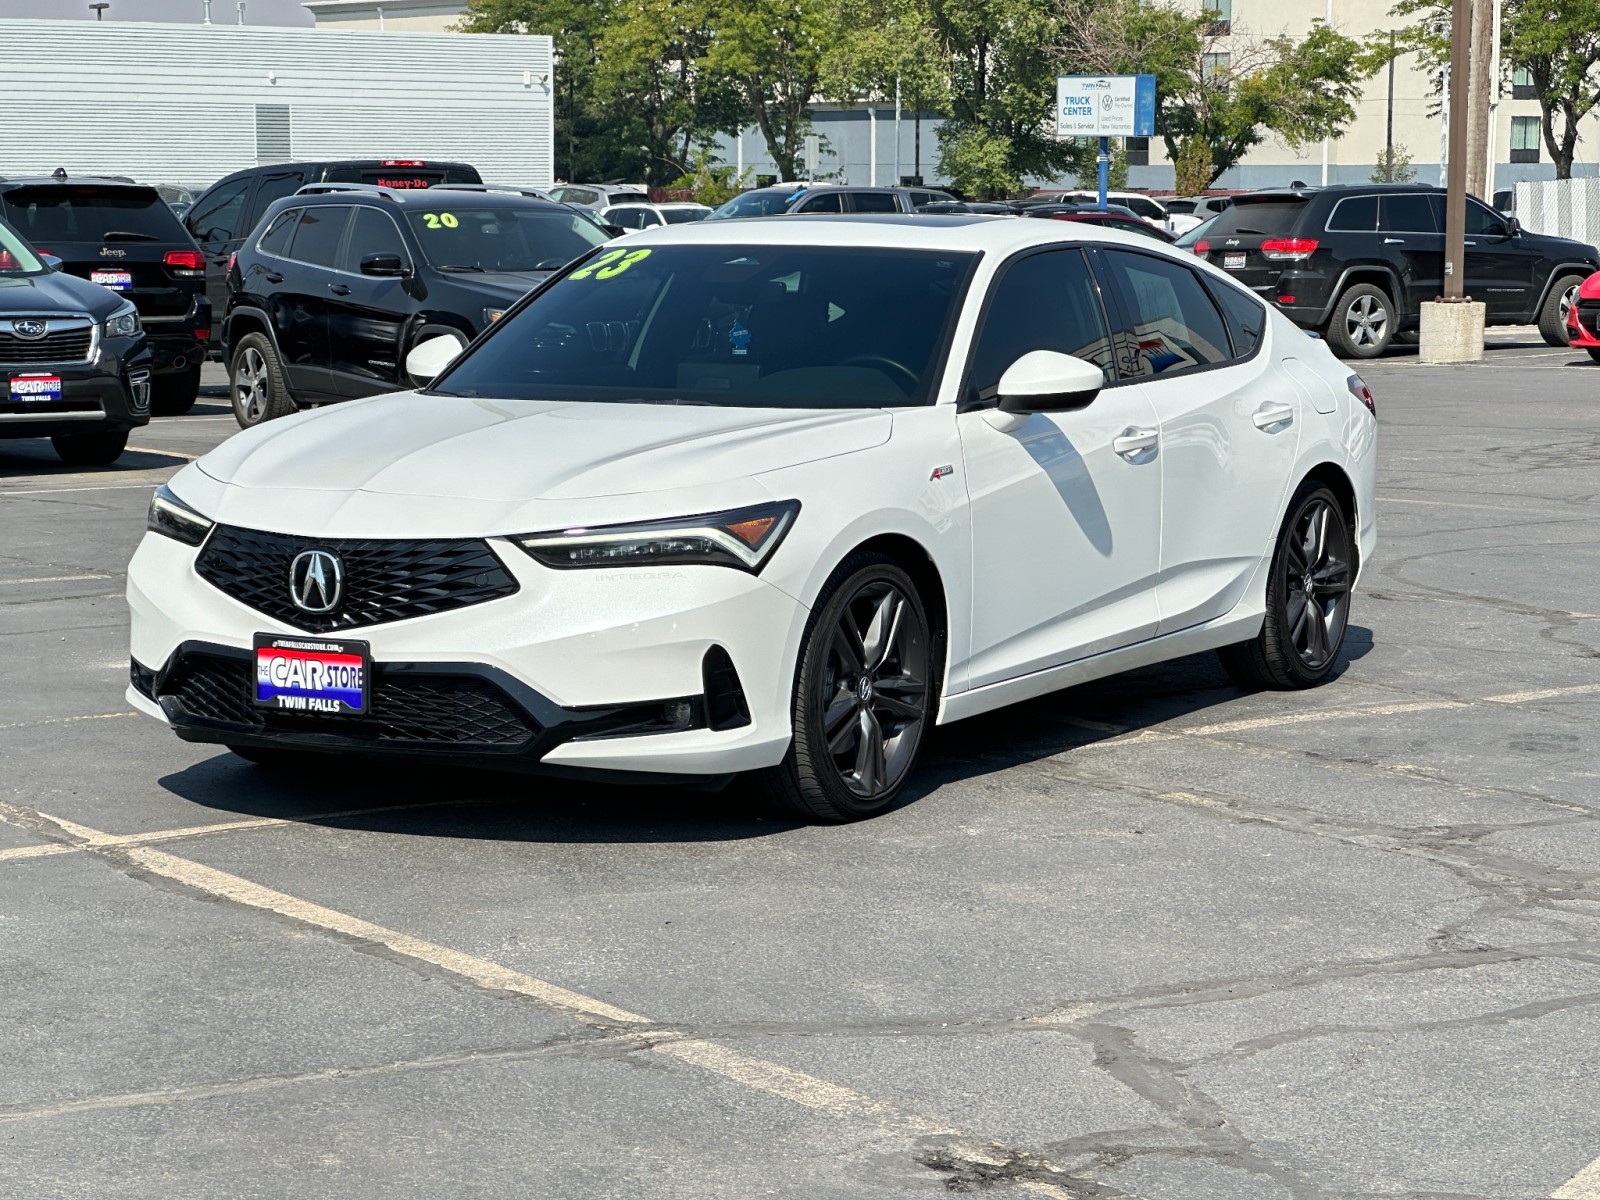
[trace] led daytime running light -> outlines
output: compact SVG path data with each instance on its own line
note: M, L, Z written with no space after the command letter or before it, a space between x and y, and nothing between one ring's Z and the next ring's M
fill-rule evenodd
M675 564L720 565L756 573L776 549L799 512L799 501L789 501L730 511L634 524L565 530L517 536L511 540L542 564L557 569L573 569Z
M188 546L200 546L215 523L183 503L166 485L161 485L153 496L147 519L147 530L168 537Z

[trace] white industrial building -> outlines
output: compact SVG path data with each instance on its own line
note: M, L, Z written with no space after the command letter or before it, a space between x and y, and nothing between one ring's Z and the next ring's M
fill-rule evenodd
M0 43L6 50L6 83L0 90L0 175L102 172L198 189L235 170L262 163L339 158L409 158L463 161L477 167L486 180L541 187L553 182L553 47L548 36L514 36L162 23L0 20Z

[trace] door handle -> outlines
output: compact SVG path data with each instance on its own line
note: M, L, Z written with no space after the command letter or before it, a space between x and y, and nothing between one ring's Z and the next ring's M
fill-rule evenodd
M1253 415L1253 422L1257 428L1265 431L1280 426L1291 424L1294 418L1294 410L1290 405L1269 403L1261 406Z
M1465 240L1464 245L1469 247L1474 246L1477 244L1475 241L1469 240Z
M278 284L283 282L284 278L282 275L274 272L270 272L265 275L266 280L272 284Z
M1130 426L1112 440L1112 447L1115 453L1126 458L1133 458L1156 446L1159 440L1158 430L1137 428Z
M331 293L337 296L346 296L351 294L351 288L341 283L334 283L329 285L329 289Z
M1382 244L1386 245L1393 244L1403 244L1405 239L1397 238L1384 238Z

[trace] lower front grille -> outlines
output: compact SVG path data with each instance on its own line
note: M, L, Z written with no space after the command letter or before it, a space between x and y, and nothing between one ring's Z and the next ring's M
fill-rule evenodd
M254 673L249 659L190 652L179 658L160 686L159 696L176 700L190 720L233 727L243 733L257 734L280 730L322 734L357 742L397 746L519 749L531 743L542 730L500 687L487 680L465 675L427 674L375 664L369 690L370 713L363 717L316 717L259 708L253 702Z

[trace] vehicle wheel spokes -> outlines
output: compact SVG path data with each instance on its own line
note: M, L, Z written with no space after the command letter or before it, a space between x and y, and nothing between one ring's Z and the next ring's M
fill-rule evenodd
M1350 582L1347 537L1341 517L1329 504L1319 501L1302 510L1286 546L1285 626L1290 640L1306 666L1316 670L1326 666L1340 644L1346 620Z

